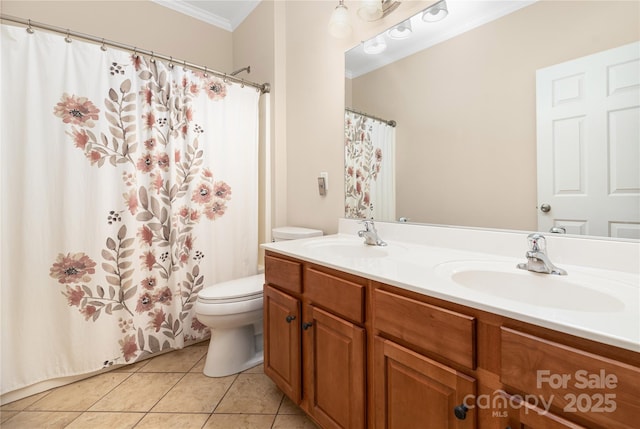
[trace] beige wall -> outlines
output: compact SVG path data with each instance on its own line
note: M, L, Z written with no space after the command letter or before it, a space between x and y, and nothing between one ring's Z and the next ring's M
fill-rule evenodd
M274 90L275 84L275 6L273 2L261 2L233 33L233 61L235 70L251 65L250 73L243 72L237 75L256 82L269 82L272 88L272 93L268 101L268 107L272 113L272 122L276 120L274 113L276 99ZM266 151L267 141L271 144L277 140L273 126L269 127L262 127L259 148L259 219L258 238L260 243L270 241L271 221L274 209L267 201L271 194L267 188L274 180L270 169L264 168L269 163L275 162ZM261 123L266 122L265 110L267 106L267 101L264 97L261 101ZM262 264L264 251L259 250L259 263Z
M640 39L640 3L636 2L590 2L555 2L543 1L388 66L353 80L352 107L383 117L397 120L397 215L409 217L410 221L529 230L536 230L536 167L535 70Z
M286 6L286 105L287 191L287 223L294 225L307 226L321 229L328 233L335 233L337 229L337 218L344 216L344 104L345 96L344 73L344 52L364 40L382 31L394 23L405 19L432 2L418 1L403 2L395 12L381 21L364 24L355 18L356 1L345 2L350 9L355 29L350 40L337 40L328 34L327 27L330 16L337 3L336 1L287 1ZM329 189L325 198L318 195L316 176L322 171L329 172Z

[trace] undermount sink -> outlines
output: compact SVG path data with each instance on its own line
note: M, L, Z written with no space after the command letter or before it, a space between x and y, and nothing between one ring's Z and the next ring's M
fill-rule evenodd
M363 241L342 240L338 239L334 240L324 240L312 241L303 246L315 255L326 257L355 258L359 259L366 258L379 258L388 256L401 251L401 247L394 245L380 246L366 245Z
M616 312L625 309L625 303L616 297L602 289L605 285L619 286L629 288L627 284L613 280L574 272L564 276L536 273L516 268L516 264L509 261L489 261L474 260L470 261L454 261L441 264L435 267L436 274L443 278L448 279L461 286L477 292L541 307L553 308L574 311L597 312Z

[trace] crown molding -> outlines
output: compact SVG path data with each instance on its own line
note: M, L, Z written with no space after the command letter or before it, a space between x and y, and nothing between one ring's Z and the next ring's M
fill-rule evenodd
M234 30L232 23L227 19L192 5L181 0L150 0L155 3L181 13L231 32Z

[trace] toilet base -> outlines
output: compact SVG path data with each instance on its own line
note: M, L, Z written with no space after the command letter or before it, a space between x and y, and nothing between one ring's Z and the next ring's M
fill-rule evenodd
M258 330L252 325L247 325L235 328L227 329L211 329L211 337L209 347L203 372L206 376L213 377L223 377L239 373L262 363L263 361L263 351L261 322Z

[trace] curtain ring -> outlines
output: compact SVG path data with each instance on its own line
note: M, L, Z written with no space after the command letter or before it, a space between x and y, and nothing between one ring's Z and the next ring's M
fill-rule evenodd
M151 63L155 63L156 59L155 61L154 53L155 52L151 51L151 56L150 61Z
M223 80L224 83L228 83L227 73L224 73Z
M186 72L188 71L186 63L186 60L183 60L183 71Z
M107 51L107 47L105 45L105 39L103 37L102 41L102 44L100 49L103 51Z
M138 47L134 47L133 52L133 57L134 59L138 59L137 48Z
M245 84L244 83L244 79L241 79L241 88L244 88Z
M31 25L31 21L29 18L28 22L28 26L26 30L29 34L33 34L35 32Z
M204 77L207 78L208 76L207 70L207 66L204 66Z
M65 39L64 37L65 42L70 43L72 42L72 40L70 36L70 31L71 30L67 29L67 33Z
M173 59L174 58L170 57L170 62L169 60L168 66L171 70L172 69L174 68Z

